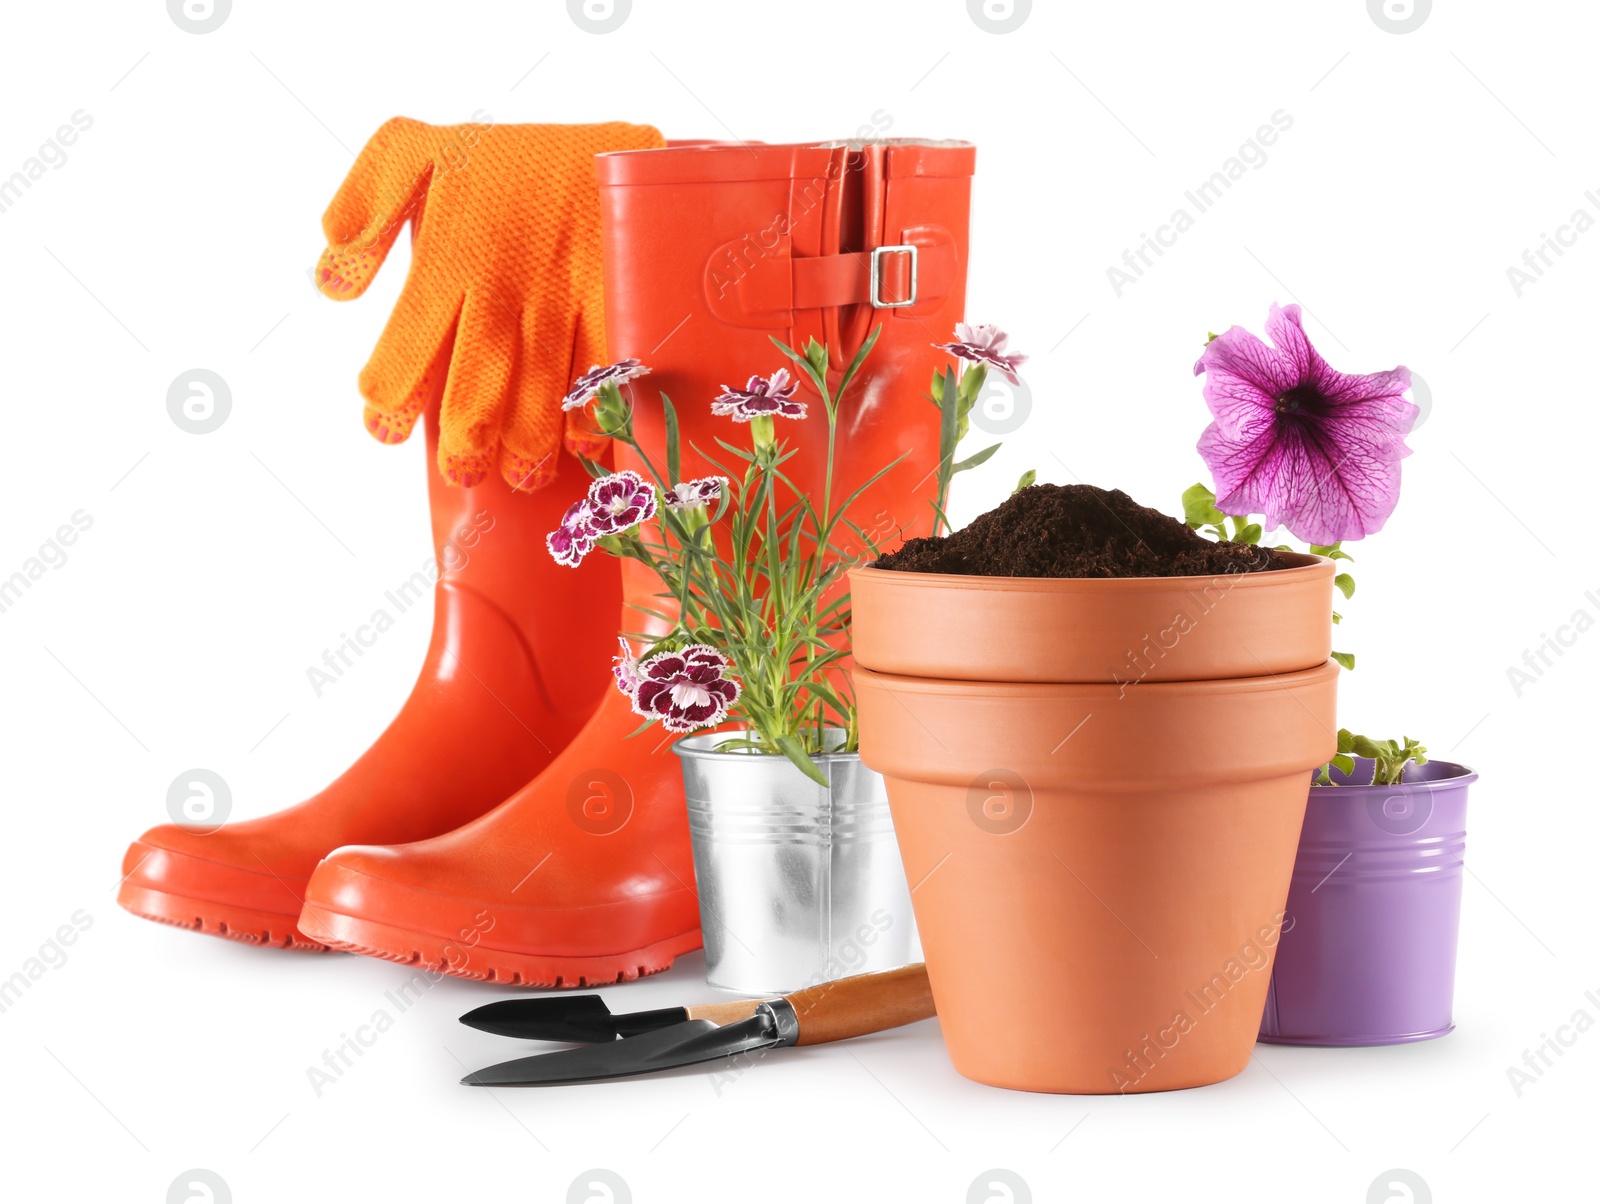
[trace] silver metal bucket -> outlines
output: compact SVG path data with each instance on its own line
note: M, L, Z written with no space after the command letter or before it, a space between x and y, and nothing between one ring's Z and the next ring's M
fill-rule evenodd
M824 754L815 759L832 784L827 789L809 779L784 757L741 750L715 751L731 732L688 736L673 747L682 762L705 947L707 979L712 986L753 994L782 993L847 975L899 967L915 959L915 928L910 898L881 775L863 765L855 753Z

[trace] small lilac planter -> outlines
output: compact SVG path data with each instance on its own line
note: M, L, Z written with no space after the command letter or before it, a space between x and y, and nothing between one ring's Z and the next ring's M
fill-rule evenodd
M1468 788L1478 775L1462 765L1431 761L1423 766L1409 765L1399 786L1348 785L1312 786L1259 1039L1269 1043L1336 1046L1371 1046L1423 1041L1453 1031L1452 1006L1461 894ZM1353 780L1371 782L1374 763L1359 757ZM1337 782L1348 780L1336 769L1331 771Z

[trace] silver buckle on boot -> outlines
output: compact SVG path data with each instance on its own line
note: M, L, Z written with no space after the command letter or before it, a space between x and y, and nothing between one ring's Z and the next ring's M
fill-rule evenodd
M916 304L918 293L918 246L909 244L881 246L872 250L870 263L869 302L875 308L902 308ZM886 301L882 299L882 256L891 253L910 253L910 287L907 299L902 301Z

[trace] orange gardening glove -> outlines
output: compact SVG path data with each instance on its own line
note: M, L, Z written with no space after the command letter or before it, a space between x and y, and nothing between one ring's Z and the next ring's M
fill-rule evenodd
M464 487L480 483L495 466L515 489L535 490L553 478L565 423L560 402L574 376L605 359L598 191L593 162L596 153L664 146L662 135L652 127L619 123L588 125L494 125L489 121L442 127L398 117L384 124L366 145L322 220L328 246L316 269L318 288L338 301L364 293L406 222L412 223L412 264L402 293L359 382L368 430L385 443L404 441L443 378L438 465L446 480ZM595 456L602 441L581 425L581 411L575 411L566 439L571 449Z

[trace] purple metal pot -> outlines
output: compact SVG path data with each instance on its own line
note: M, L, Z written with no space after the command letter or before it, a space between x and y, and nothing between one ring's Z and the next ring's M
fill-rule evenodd
M1259 1039L1271 1043L1336 1046L1371 1046L1421 1041L1450 1033L1461 892L1468 788L1478 775L1460 764L1431 761L1423 766L1409 765L1399 786L1348 785L1312 786ZM1359 757L1350 781L1371 783L1374 763ZM1348 780L1336 768L1331 775L1340 783Z

